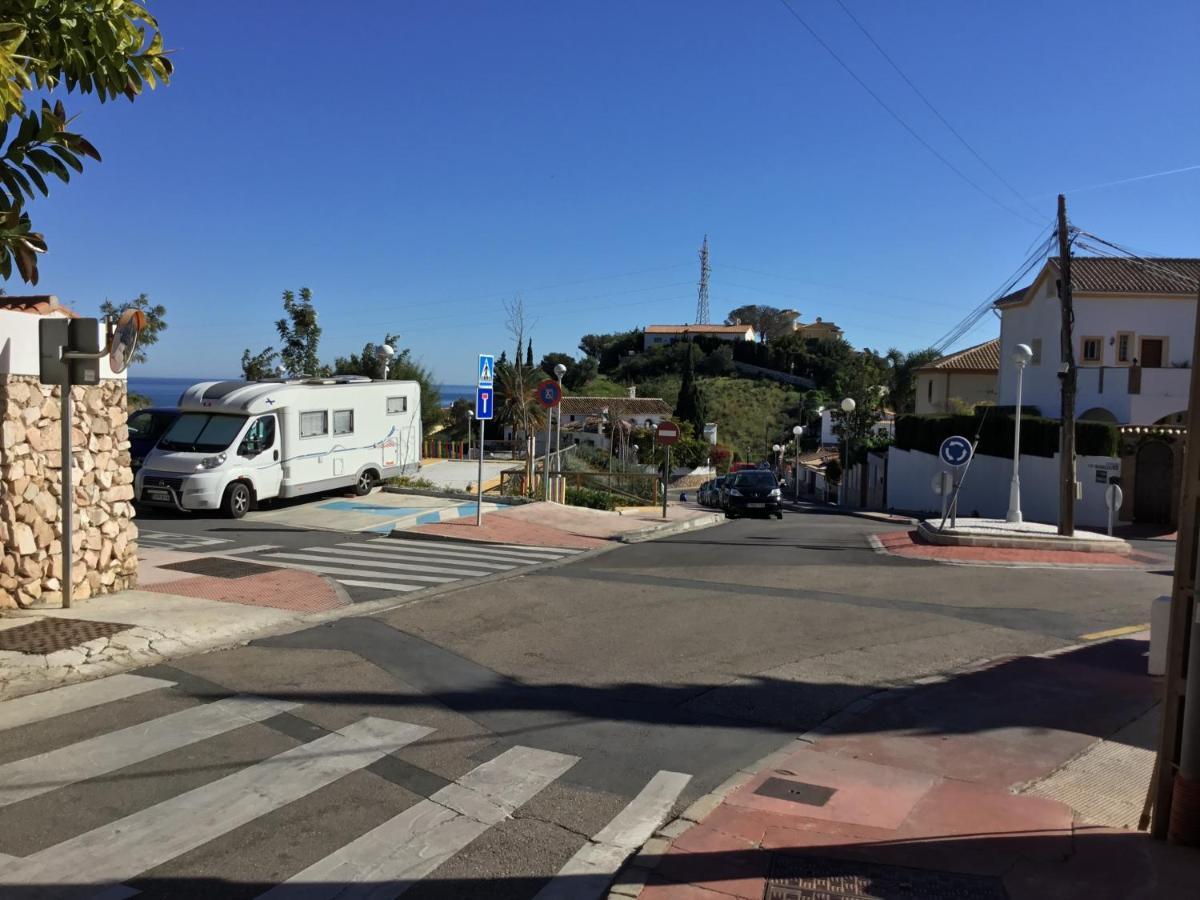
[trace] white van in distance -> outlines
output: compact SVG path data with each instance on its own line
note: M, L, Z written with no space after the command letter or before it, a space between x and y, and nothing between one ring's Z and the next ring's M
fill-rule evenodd
M180 415L145 459L135 479L135 496L139 503L171 506L183 510L221 510L231 518L240 518L258 502L348 486L363 496L383 479L420 470L421 431L420 388L416 381L380 381L358 376L337 376L323 379L206 382L191 386L179 397Z

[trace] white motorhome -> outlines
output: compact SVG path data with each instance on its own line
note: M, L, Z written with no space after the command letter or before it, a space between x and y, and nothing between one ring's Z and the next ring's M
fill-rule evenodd
M239 519L259 501L346 487L363 496L384 478L414 472L420 468L421 432L420 387L416 381L377 381L360 376L337 376L324 379L204 382L188 388L179 398L180 415L145 459L135 479L136 498L142 503L172 506L182 510L219 510Z

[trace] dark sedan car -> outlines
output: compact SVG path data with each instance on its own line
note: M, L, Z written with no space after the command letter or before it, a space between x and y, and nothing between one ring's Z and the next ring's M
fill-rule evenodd
M129 432L131 463L131 467L136 473L145 457L156 445L161 436L179 416L179 410L175 408L158 408L152 407L138 410L129 415L127 424Z
M773 473L768 470L743 470L727 477L722 493L724 510L727 516L732 518L744 515L757 515L772 516L782 519L782 499L780 487Z

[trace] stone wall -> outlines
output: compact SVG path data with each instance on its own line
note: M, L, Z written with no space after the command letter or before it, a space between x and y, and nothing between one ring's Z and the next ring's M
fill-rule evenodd
M0 544L0 607L62 604L61 519L60 389L41 385L34 376L0 375ZM105 380L99 386L73 388L73 424L75 517L73 523L73 599L79 600L132 587L136 585L137 566L136 527L133 521L133 481L126 424L126 386L123 380Z

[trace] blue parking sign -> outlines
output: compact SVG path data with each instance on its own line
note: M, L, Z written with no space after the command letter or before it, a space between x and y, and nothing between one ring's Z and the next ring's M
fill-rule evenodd
M478 420L491 420L493 417L493 403L494 393L491 387L477 387L475 410L475 418Z

